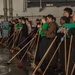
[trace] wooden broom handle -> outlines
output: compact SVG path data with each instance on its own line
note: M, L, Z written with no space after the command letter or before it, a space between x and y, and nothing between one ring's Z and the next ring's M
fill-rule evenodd
M4 39L3 37L2 40L0 42L2 43Z
M48 54L55 41L57 37L57 35L52 42L47 50L39 63L36 67L32 74L33 75L34 75L38 68L40 68L40 67Z
M73 75L75 68L75 62L71 72L71 75Z
M65 60L65 73L66 71L67 60L66 57L67 59L66 55L67 57L66 53L67 55L66 50L66 36L65 34L64 44L64 48L65 52L64 50L65 54L64 52L65 56L64 54Z
M24 47L13 56L8 62L9 63L21 52L24 48L28 46L28 44L34 40L36 36L35 34L34 38L31 39Z
M13 33L4 43L4 44L8 42L10 38L15 34Z
M54 53L51 58L49 62L42 75L46 75L45 74L49 67L54 57L59 49L59 48L61 45L62 41L60 41L60 42Z
M15 38L15 40L13 44L12 47L14 47L14 45L16 42L19 36L20 33L20 30L19 33L18 32L14 34L17 34L16 38ZM18 33L18 34L17 34Z
M22 61L24 58L30 47L34 44L35 40L35 38L30 44L22 57L20 61ZM33 43L33 44L32 45L32 43Z
M10 44L11 44L13 40L13 37L7 46L8 48Z
M39 34L38 37L36 47L34 53L34 59L32 63L33 68L37 67L36 66L35 61L38 48L40 36Z
M30 35L19 44L18 43L17 48L19 46L29 38L33 33L30 34Z
M68 58L66 70L66 75L68 75L69 66L70 60L71 51L72 43L73 36L71 34L70 43L69 49Z
M38 48L39 43L40 35L38 35L38 38L35 51L34 54L34 61L33 62L35 63L36 56Z

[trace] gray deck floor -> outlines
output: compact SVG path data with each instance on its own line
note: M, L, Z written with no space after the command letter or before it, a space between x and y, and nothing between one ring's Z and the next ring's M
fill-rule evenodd
M33 73L33 68L31 66L30 67L28 63L24 63L24 68L23 69L19 69L17 66L18 60L14 59L11 63L10 65L5 64L9 59L10 58L9 53L7 48L4 48L0 47L0 66L1 66L5 66L7 69L8 70L4 69L0 74L0 75L31 75L32 71ZM3 69L0 67L0 71ZM56 75L54 74L49 74L52 75ZM58 73L57 75L59 75ZM10 71L10 72L9 73L9 71ZM6 72L7 72L7 73L6 74ZM29 73L30 74L28 74L28 73ZM38 73L38 75L39 75L39 74Z
M0 46L0 75L26 75L25 70L21 69L20 70L17 66L17 62L19 61L15 62L17 61L13 62L12 60L12 63L9 65L5 64L9 59L7 58L9 58L8 54L9 56L8 51L6 48L1 48Z

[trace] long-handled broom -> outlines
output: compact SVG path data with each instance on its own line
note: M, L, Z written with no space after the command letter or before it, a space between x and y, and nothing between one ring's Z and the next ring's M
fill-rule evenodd
M70 43L69 49L68 58L66 70L66 75L68 75L69 68L70 60L71 51L72 43L73 36L71 34Z
M65 59L65 73L66 71L67 60L66 57L67 59L66 55L67 57L66 52L67 54L66 49L66 34L65 36L64 44L64 48L65 52L64 50L65 54L64 52L65 56L64 55Z
M29 43L30 43L36 38L36 34L34 37L34 38L31 39L24 47L13 56L7 63L7 64L11 64L9 63L20 53L23 49L29 45Z
M71 72L71 75L73 75L75 68L75 62Z
M4 47L8 46L7 45L7 42L13 37L14 33L1 45Z
M59 43L57 48L56 49L49 62L42 75L46 75L45 74L49 67L52 61L56 54L59 49L59 48L61 45L64 39L64 37L62 37L60 43Z
M52 42L47 50L39 63L36 67L32 74L32 75L36 74L35 73L40 67L48 54L55 41L57 37L57 35Z
M21 59L18 64L17 63L18 68L23 68L23 64L22 61L29 50L34 43L35 42L35 38L29 45L27 49Z
M37 43L36 44L36 48L34 52L34 59L32 64L31 62L32 67L35 68L36 66L35 61L38 48L39 43L40 35L38 35Z
M25 42L29 37L33 35L33 34L32 32L29 36L16 46L14 49L15 50L19 51L20 48L18 47Z

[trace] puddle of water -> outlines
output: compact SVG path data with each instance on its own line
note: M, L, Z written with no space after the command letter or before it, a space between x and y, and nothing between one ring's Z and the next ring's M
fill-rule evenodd
M11 69L5 66L0 65L0 75L4 75L12 71L11 70Z
M9 60L9 55L0 54L0 63L5 62Z
M8 67L3 64L9 60L9 55L7 50L5 49L0 49L0 75L4 75L12 71L11 70L9 67Z

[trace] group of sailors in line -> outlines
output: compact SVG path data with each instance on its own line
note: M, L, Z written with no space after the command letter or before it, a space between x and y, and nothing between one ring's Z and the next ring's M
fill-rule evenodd
M69 71L68 75L70 75L71 72L74 64L75 64L75 58L74 60L75 54L74 55L75 51L75 47L74 45L75 41L74 37L75 37L75 12L74 12L73 16L71 16L73 11L71 8L65 8L63 14L63 15L60 19L60 25L57 24L56 19L52 14L48 14L47 16L44 16L40 19L36 19L36 24L37 24L33 31L32 32L32 27L30 22L28 18L24 18L24 17L18 19L12 20L11 19L10 24L8 28L9 30L9 35L10 33L9 38L14 32L15 34L15 36L14 37L18 35L17 33L20 33L16 44L18 44L28 37L29 35L33 33L34 34L38 33L36 34L40 35L40 39L38 45L38 49L36 55L35 64L38 65L38 64L51 44L54 38L57 36L57 38L50 51L42 64L40 68L41 68L41 71L44 71L48 63L56 49L58 45L61 40L61 39L65 34L66 36L66 42L67 40L66 47L66 53L67 51L66 55L67 61L68 59L69 47L71 35L73 36L73 41L71 45L72 45L72 49L70 59L71 59L70 62ZM49 68L46 73L46 75L49 75L50 71L54 71L53 72L56 70L57 71L61 71L64 73L61 75L65 75L66 74L65 69L65 59L64 55L65 57L64 49L65 45L64 47L64 41L63 41L60 47L58 52L56 54ZM33 34L29 39L22 43L19 47L22 48L24 46L25 46L26 43L31 40L32 37L33 39ZM26 49L25 49L18 55L21 57L22 57ZM14 42L15 38L12 39L14 39L12 45ZM58 68L59 66L60 64L60 68ZM74 73L73 75L75 74L75 71Z

